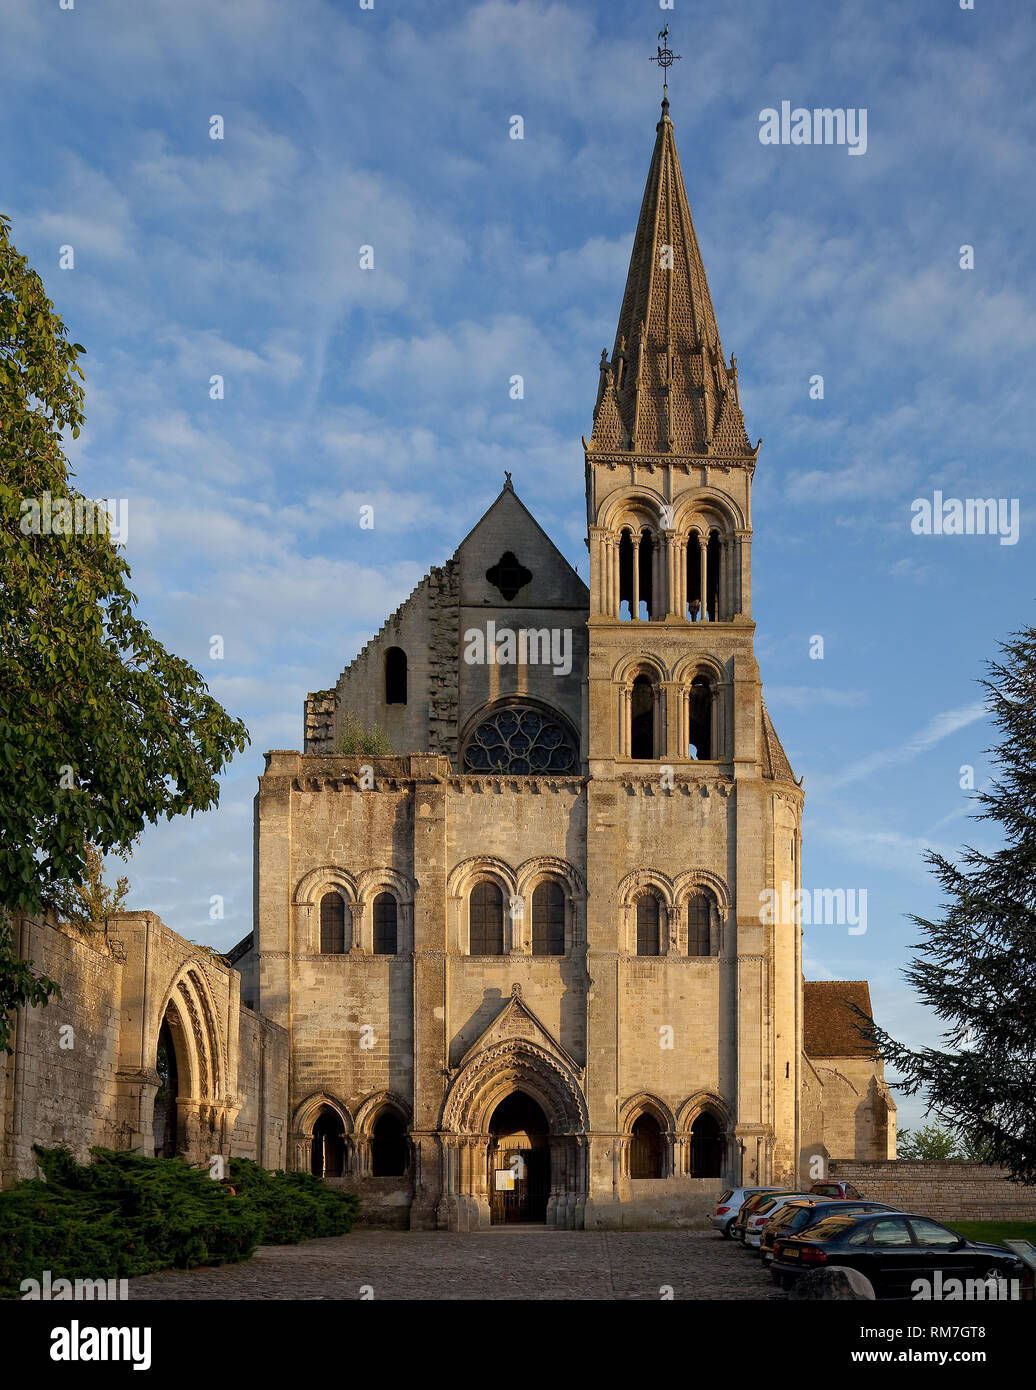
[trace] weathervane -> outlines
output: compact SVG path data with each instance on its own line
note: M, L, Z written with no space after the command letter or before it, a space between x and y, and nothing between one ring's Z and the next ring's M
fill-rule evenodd
M667 23L663 30L657 36L666 46L659 45L657 49L657 55L649 60L658 63L664 74L663 96L667 101L667 76L668 68L672 66L673 62L679 60L682 55L675 55L668 46L669 27Z

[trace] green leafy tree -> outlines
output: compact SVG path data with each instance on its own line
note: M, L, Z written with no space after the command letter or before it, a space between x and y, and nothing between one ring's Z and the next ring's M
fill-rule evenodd
M957 1136L934 1123L912 1131L906 1128L897 1132L897 1154L899 1158L913 1160L946 1161L957 1157Z
M911 917L923 934L904 977L947 1025L942 1048L910 1049L877 1027L863 1028L903 1079L896 1085L908 1094L925 1093L931 1110L947 1120L971 1150L1007 1168L1015 1181L1036 1184L1036 1091L1032 1076L1036 1045L1036 628L1029 627L1001 644L1002 660L989 663L985 688L989 711L1002 737L992 750L997 774L989 789L976 795L982 809L977 819L997 821L1003 832L1003 846L990 854L966 846L958 866L933 851L925 855L947 897L940 921Z
M129 881L127 876L119 876L113 889L104 879L104 857L95 845L87 843L86 848L86 868L83 883L73 885L71 896L71 905L64 908L63 919L82 931L96 930L106 917L121 910L129 892Z
M197 670L165 650L135 613L127 565L104 525L92 534L60 521L49 534L39 521L46 493L88 516L93 505L72 487L62 447L66 432L77 438L83 422L82 347L71 341L38 276L10 242L10 219L0 216L0 788L0 1046L7 1047L11 1008L45 1002L56 986L18 958L13 936L14 914L74 908L74 888L87 881L87 844L103 853L127 853L146 823L210 808L218 802L218 774L247 742L247 730L213 699Z
M384 731L377 724L369 728L355 716L350 713L345 713L335 751L340 754L357 754L369 756L390 756L394 751Z

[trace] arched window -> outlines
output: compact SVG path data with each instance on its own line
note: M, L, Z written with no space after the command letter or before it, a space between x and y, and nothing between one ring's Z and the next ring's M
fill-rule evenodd
M701 574L700 537L697 531L691 531L687 542L686 573L687 587L686 600L690 621L702 621L701 588Z
M653 893L646 893L637 900L636 909L637 931L637 956L656 956L660 954L659 911L659 900Z
M713 758L712 743L712 690L709 680L705 677L700 675L693 678L688 695L689 705L689 746L688 755L700 759L709 759Z
M395 955L397 951L397 905L395 897L391 893L383 892L375 898L373 906L373 949L375 955Z
M722 1142L719 1124L714 1116L704 1111L694 1122L691 1133L691 1177L713 1178L722 1176Z
M556 880L546 880L538 885L533 894L532 939L532 955L548 955L559 956L565 954L565 897L561 886Z
M633 682L630 707L630 757L634 759L651 760L656 758L655 741L655 692L651 677L641 673Z
M697 892L690 897L688 904L688 956L709 956L711 952L710 923L710 899L705 892Z
M474 955L503 955L503 897L499 885L489 880L483 880L476 884L472 890L469 903L469 954Z
M329 1106L322 1106L313 1127L311 1154L311 1170L316 1177L340 1177L345 1171L345 1145L344 1126L341 1116Z
M398 647L391 647L386 651L384 664L385 678L385 703L407 705L407 659L405 651Z
M322 954L340 954L345 952L345 904L339 893L333 891L322 895L320 906L320 950Z
M660 1178L664 1176L664 1139L660 1124L654 1116L644 1113L637 1118L632 1127L630 1145L630 1178L635 1179Z
M372 1176L404 1176L407 1170L408 1157L405 1125L400 1117L387 1109L380 1114L373 1125L371 1145Z

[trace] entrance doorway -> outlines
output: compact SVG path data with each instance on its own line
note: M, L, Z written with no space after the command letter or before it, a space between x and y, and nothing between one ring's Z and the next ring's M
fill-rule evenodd
M177 1099L179 1092L179 1081L175 1045L170 1026L170 1016L168 1012L160 1028L157 1051L156 1066L160 1085L155 1096L153 1126L155 1156L170 1158L176 1156L178 1149Z
M550 1153L547 1121L540 1106L524 1092L516 1091L500 1102L493 1114L489 1127L491 1138L489 1149L492 1224L545 1222L550 1188Z

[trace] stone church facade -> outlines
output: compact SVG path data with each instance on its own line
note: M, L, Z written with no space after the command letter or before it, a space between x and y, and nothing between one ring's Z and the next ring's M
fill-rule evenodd
M451 558L431 571L331 687L306 699L304 751L270 751L255 803L255 929L230 954L225 1011L210 1003L225 1069L223 1127L195 1108L204 1068L189 1056L189 1003L168 986L176 1017L166 1042L187 1093L182 1120L170 1109L166 1139L190 1157L246 1151L360 1191L369 1217L414 1229L476 1230L496 1222L531 1220L574 1229L658 1225L698 1220L723 1185L809 1181L811 1159L893 1157L896 1116L880 1062L859 1045L850 1005L870 1006L864 981L803 985L800 926L767 909L801 887L803 795L766 709L754 649L751 487L758 454L746 435L735 360L724 355L664 101L611 354L602 353L591 437L584 439L589 589L520 501L510 479ZM119 1103L142 1135L158 1088L153 1055L166 1004L142 998L149 1029ZM358 725L383 729L394 754L345 752ZM261 1040L266 1071L248 1059L249 1087L230 1083L229 1067ZM810 1028L826 1053L809 1055Z
M793 921L768 921L767 902L800 888L802 793L766 710L752 643L751 488L758 452L745 433L735 359L725 360L665 103L658 128L612 354L602 354L592 435L584 441L590 586L586 587L518 498L510 480L449 561L433 569L336 682L306 701L305 752L270 752L257 799L258 921L239 958L252 1000L290 1035L291 1162L337 1173L413 1227L472 1228L523 1217L579 1228L674 1220L703 1208L722 1182L790 1182L839 1124L856 1151L886 1158L895 1133L880 1061L861 1057L853 1035L841 1044L861 1075L844 1089L805 1056L801 932ZM384 729L398 757L367 757L336 752L355 721Z

